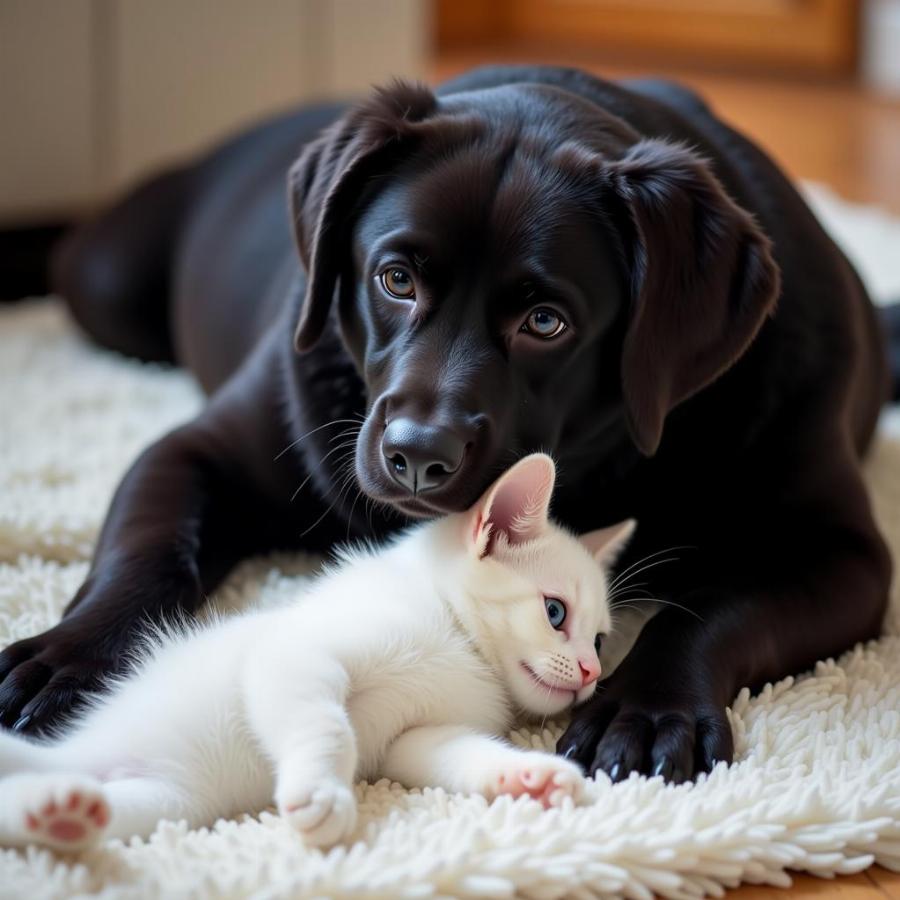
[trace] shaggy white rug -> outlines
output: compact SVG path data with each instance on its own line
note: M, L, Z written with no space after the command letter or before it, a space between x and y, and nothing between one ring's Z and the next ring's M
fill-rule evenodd
M163 822L150 840L108 844L76 861L61 862L44 850L0 854L0 898L36 898L93 895L105 898L182 897L493 897L702 896L743 881L787 885L789 868L824 875L855 872L876 862L900 870L900 597L896 591L884 638L819 665L815 672L771 686L755 699L742 692L732 707L737 761L692 785L676 787L634 776L615 787L603 776L590 785L587 806L546 812L530 801L453 796L438 790L408 792L385 781L358 786L361 815L355 845L325 854L307 850L274 814L217 823L212 830L189 831L181 825ZM86 573L89 553L111 492L125 467L145 443L195 412L202 399L184 373L136 363L92 348L74 332L58 302L38 301L0 311L0 644L49 626ZM850 207L817 188L812 201L854 257L879 298L900 297L900 223L876 212ZM277 602L291 598L310 563L301 557L280 556L244 564L219 593L218 604L232 608L254 600ZM867 468L879 519L900 559L900 441L882 435ZM551 748L561 729L557 723L541 731L526 728L512 737L524 745Z

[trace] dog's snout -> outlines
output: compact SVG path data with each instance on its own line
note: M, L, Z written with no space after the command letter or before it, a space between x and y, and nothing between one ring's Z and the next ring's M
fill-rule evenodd
M442 486L460 469L466 449L466 440L450 429L424 425L406 417L393 420L386 426L382 441L382 450L385 462L392 478L411 493L416 494Z

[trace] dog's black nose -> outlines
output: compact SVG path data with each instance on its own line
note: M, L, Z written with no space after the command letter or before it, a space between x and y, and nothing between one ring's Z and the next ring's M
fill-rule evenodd
M408 418L399 418L391 421L385 429L382 441L382 451L389 471L394 479L412 493L416 494L441 486L458 470L462 462L466 447L465 441L453 432L445 428L426 426Z

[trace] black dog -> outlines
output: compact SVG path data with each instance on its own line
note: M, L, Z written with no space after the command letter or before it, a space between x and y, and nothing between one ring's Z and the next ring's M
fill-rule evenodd
M890 558L872 520L859 466L889 388L885 356L867 295L854 271L774 164L686 90L659 81L617 85L563 69L502 68L475 71L438 91L397 84L342 116L335 107L311 110L256 128L190 168L160 176L74 238L57 263L58 288L83 326L101 342L137 356L174 359L192 369L213 397L203 414L146 450L124 479L105 524L89 576L56 628L6 649L0 664L2 723L24 731L43 729L117 666L143 619L196 608L241 556L279 546L324 549L347 536L384 533L406 519L464 509L515 456L540 448L556 454L562 473L555 515L581 531L633 516L641 526L626 564L645 558L639 592L672 603L648 623L630 656L591 703L577 712L560 748L617 779L634 769L682 780L733 754L725 707L739 687L782 677L879 633L891 572ZM300 145L307 147L290 172L291 229L283 206L284 178Z

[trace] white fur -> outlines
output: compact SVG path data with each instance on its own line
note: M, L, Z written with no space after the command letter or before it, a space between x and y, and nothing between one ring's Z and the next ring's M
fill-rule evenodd
M554 478L550 458L536 455L519 462L490 489L472 511L414 528L383 550L351 549L296 603L154 636L137 664L74 725L50 744L40 745L6 733L0 738L0 845L39 843L59 849L79 849L105 836L149 835L161 818L184 819L193 827L274 803L311 845L329 845L347 838L355 826L354 778L383 775L409 786L441 786L450 791L527 794L550 806L578 796L582 777L575 766L552 755L521 751L499 739L517 711L548 716L592 695L595 683L583 683L579 661L594 653L593 638L611 627L602 562L611 558L630 533L630 525L582 542L548 521L546 510ZM544 595L564 599L568 608L565 630L554 630L547 618Z

